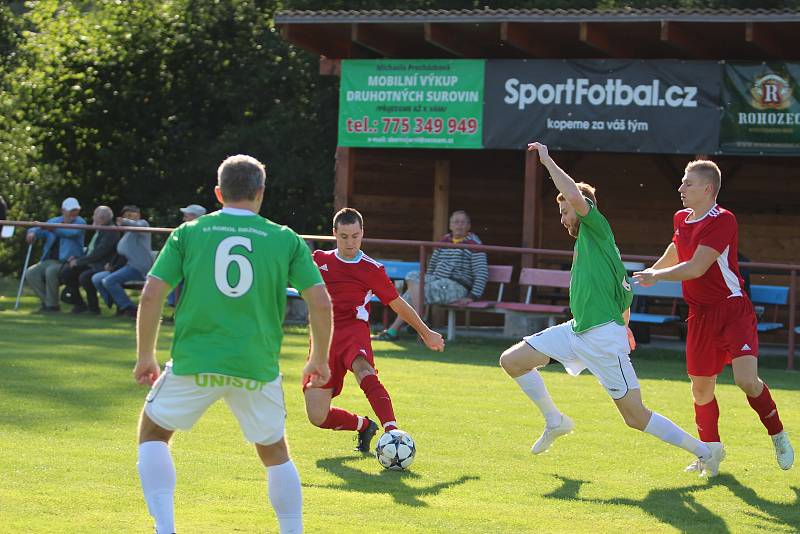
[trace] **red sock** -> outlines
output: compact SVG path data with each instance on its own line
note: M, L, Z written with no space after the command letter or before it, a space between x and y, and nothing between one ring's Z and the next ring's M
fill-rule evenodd
M711 402L703 405L694 404L695 414L695 418L699 439L704 442L721 442L718 428L719 408L715 397Z
M373 410L383 426L385 431L388 431L397 428L395 424L386 425L386 423L391 423L395 422L395 417L391 400L388 393L376 375L369 375L362 379L360 386L364 392Z
M358 430L358 417L357 415L342 409L331 407L328 415L325 420L320 426L321 428L337 430L345 430L354 431Z
M762 393L756 397L747 396L747 400L754 411L758 414L761 421L770 436L780 433L783 429L782 423L779 417L775 402L772 398L766 383L764 383L764 387Z

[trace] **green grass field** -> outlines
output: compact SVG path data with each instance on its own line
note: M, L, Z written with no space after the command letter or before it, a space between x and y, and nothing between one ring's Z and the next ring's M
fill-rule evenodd
M513 382L497 367L497 356L508 343L460 338L443 355L430 353L415 342L376 343L376 358L383 382L392 395L400 424L418 443L417 460L409 472L385 472L374 458L353 454L354 434L315 429L305 419L298 379L308 345L305 330L288 329L283 354L289 442L303 482L306 531L313 533L377 532L391 530L413 533L643 532L800 532L800 467L784 473L777 467L768 437L727 371L721 378L718 397L722 410L721 431L729 453L718 478L708 481L681 471L692 458L686 453L625 427L604 391L590 374L573 378L551 365L543 373L555 400L576 421L576 431L538 458L528 452L544 423ZM11 311L13 291L5 288L0 295L0 379L0 532L67 533L151 533L151 524L140 490L136 470L136 422L146 391L133 383L134 333L132 321L108 317L34 315L35 303L28 296L21 311ZM177 471L176 517L179 533L276 532L276 522L267 501L264 470L223 404L216 405L191 432L177 434L172 445ZM694 432L688 382L678 353L640 350L634 355L646 404ZM788 429L800 428L800 381L797 374L766 368L761 375L768 381ZM337 404L365 414L369 406L354 381L349 379ZM160 344L162 362L166 359L172 328L163 328Z

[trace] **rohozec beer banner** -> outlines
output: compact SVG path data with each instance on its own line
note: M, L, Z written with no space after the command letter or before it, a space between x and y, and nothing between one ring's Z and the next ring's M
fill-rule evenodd
M435 60L342 60L338 138L339 146L364 147L472 148L482 148L484 60Z
M484 144L486 148L522 148L532 140L540 140L556 150L705 154L716 152L718 145L720 121L719 101L721 68L717 62L687 62L676 60L491 60L486 65Z
M800 85L800 63L726 63L723 72L723 100L725 107L720 138L720 150L724 153L753 154L790 154L797 155L800 151Z

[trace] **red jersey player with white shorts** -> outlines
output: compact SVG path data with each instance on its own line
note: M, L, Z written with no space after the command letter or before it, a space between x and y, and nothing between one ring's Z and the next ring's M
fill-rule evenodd
M308 383L303 384L307 414L312 424L325 429L358 431L357 451L369 452L371 441L378 429L377 425L368 418L331 406L332 398L340 394L347 371L353 373L385 431L394 430L397 426L390 396L378 378L371 344L369 322L369 303L374 294L383 304L390 307L416 330L427 347L436 351L444 350L444 342L440 334L429 329L410 305L402 299L380 263L365 255L360 249L363 236L363 217L353 208L344 208L335 215L333 221L333 233L336 238L337 249L332 251L315 251L313 255L331 298L333 309L333 332L329 354L330 380L320 387L309 387Z
M719 409L714 393L716 377L727 364L731 364L735 382L745 393L748 401L771 437L779 466L784 470L792 468L794 453L767 385L759 378L757 370L758 352L757 319L751 302L744 290L744 283L738 269L738 225L733 213L717 205L716 199L721 183L721 174L716 164L706 160L697 160L688 164L679 191L685 209L675 213L673 222L674 232L672 241L661 258L650 268L634 274L634 280L643 285L651 285L660 280L681 281L684 298L689 307L686 353L688 374L691 380L697 428L701 440L707 442L721 442L718 429ZM686 471L697 471L701 467L693 462Z

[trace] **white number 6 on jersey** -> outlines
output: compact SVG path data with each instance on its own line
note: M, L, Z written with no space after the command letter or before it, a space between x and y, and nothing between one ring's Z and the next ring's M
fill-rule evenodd
M240 254L231 253L232 249L237 246L243 246L248 252L252 252L252 243L250 239L242 236L232 236L221 241L217 248L215 256L215 281L218 288L224 295L235 298L241 297L251 288L253 281L253 269L249 260L244 256ZM239 269L239 279L235 286L230 285L228 279L228 272L230 264L234 262L237 264Z

